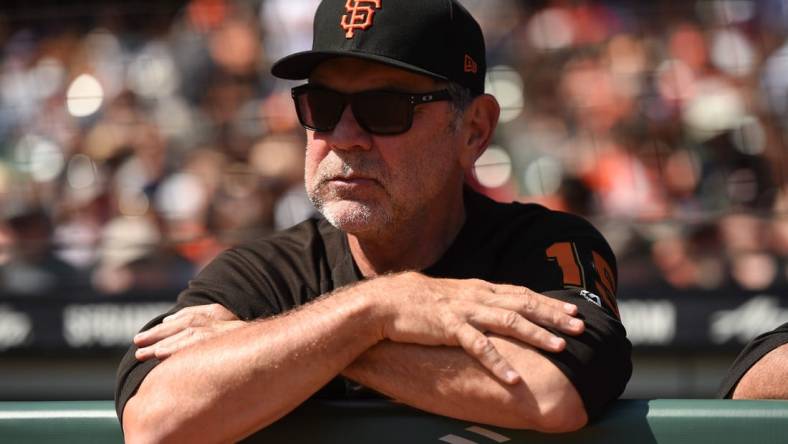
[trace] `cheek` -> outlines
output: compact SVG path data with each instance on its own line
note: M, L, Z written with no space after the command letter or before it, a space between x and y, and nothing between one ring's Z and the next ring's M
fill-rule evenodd
M319 168L320 163L330 151L325 142L313 139L309 134L306 146L305 157L305 182L308 186L311 182L311 179L315 176Z
M409 193L415 193L419 194L442 187L458 167L459 160L450 135L439 130L385 151L385 163L389 166L389 170L399 186L407 188Z

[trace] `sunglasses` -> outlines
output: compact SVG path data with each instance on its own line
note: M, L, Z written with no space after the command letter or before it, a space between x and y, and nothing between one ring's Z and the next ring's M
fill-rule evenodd
M448 90L441 90L427 93L415 94L381 90L375 90L346 94L311 84L305 84L292 89L292 95L300 123L304 128L320 132L332 131L340 120L345 108L349 104L356 120L365 131L378 135L396 135L407 131L412 127L414 108L418 105L451 99Z

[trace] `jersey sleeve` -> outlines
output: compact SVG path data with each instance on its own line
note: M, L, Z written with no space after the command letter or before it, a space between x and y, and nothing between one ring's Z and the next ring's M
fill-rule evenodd
M767 354L773 350L785 344L788 344L788 322L775 329L760 335L748 343L735 360L723 381L718 392L718 398L730 398L739 381L747 372L751 367Z
M227 250L212 262L180 293L174 306L166 313L159 315L144 326L141 331L147 330L161 323L163 318L186 307L216 303L221 304L241 319L249 320L274 314L279 311L276 301L269 301L258 296L275 294L272 284L272 278L261 273L247 257L238 250ZM136 360L135 355L137 348L133 343L120 362L116 376L115 405L118 416L122 421L122 413L126 403L136 392L145 377L160 361L155 358L142 362Z
M580 218L563 213L553 213L543 223L532 229L527 242L518 244L525 253L509 252L524 258L519 261L512 257L506 263L507 274L514 277L515 282L547 296L577 305L580 317L586 325L585 332L576 337L553 329L553 333L564 338L568 345L562 353L540 352L563 372L574 385L583 401L590 418L598 416L608 404L622 394L631 375L631 345L621 320L616 300L617 272L615 256L603 237L591 224Z
M609 310L602 308L586 294L587 290L573 289L543 291L547 296L577 305L579 309L579 317L585 321L585 330L580 336L573 336L551 329L554 333L564 338L568 346L560 353L540 352L564 373L573 384L580 395L590 419L599 416L607 405L622 394L631 375L632 370L631 357L631 345L626 336L626 331L620 320L611 314Z

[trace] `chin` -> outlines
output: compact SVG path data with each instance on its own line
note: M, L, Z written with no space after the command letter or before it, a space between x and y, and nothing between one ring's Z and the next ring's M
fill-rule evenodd
M376 206L372 206L364 202L342 200L342 201L329 202L318 209L330 224L343 231L352 234L358 234L377 230L389 223L390 217L386 217L385 211Z

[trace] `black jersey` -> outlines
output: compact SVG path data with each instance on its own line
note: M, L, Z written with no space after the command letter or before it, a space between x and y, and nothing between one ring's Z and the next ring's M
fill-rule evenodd
M535 204L500 204L470 190L465 191L466 221L454 242L437 262L422 272L428 276L450 278L477 278L492 282L520 285L578 305L580 314L586 324L586 332L576 337L555 332L566 339L568 347L561 353L542 353L562 370L575 385L584 402L589 415L594 416L607 403L622 393L631 373L631 346L619 318L615 298L617 275L614 255L601 234L586 221L576 216L550 210ZM164 316L188 306L219 302L243 320L263 318L282 313L332 291L363 279L353 260L345 234L322 219L312 219L267 238L254 241L225 251L203 270L179 296L174 309L148 323L143 330L160 323ZM136 347L132 345L119 366L116 393L116 407L120 418L126 402L136 391L146 374L159 362L155 359L140 363L133 358ZM322 397L353 397L365 391L339 376L315 395Z
M788 344L788 322L773 330L760 335L748 343L736 359L731 367L722 384L718 393L718 397L723 398L730 398L739 381L744 375L754 364L771 351L785 344Z

